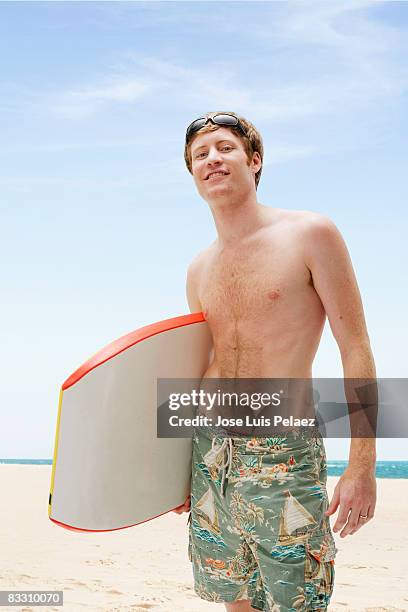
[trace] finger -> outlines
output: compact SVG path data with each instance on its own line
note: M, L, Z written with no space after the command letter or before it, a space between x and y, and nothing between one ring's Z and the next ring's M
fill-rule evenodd
M367 522L373 516L370 516L370 512L369 507L366 511L361 510L359 514L358 523L356 527L350 531L350 535L354 534L357 531L363 526L367 523ZM359 515L364 515L362 516Z
M374 500L374 503L368 506L368 511L362 514L367 514L367 518L363 520L366 522L374 517L376 503Z
M336 512L337 509L339 505L340 499L340 498L338 490L337 488L334 492L332 499L326 511L325 512L326 515L330 515Z
M324 513L325 513L327 517L335 513L338 507L339 507L340 499L338 494L334 493L332 499Z
M351 505L348 503L343 502L340 504L340 508L339 513L337 519L333 528L333 531L336 532L340 530L347 522L348 517L349 513L351 510Z
M366 514L362 510L360 506L354 506L351 511L350 515L349 515L347 523L341 532L339 536L343 538L348 535L357 531L360 526L359 522L360 518L359 514Z

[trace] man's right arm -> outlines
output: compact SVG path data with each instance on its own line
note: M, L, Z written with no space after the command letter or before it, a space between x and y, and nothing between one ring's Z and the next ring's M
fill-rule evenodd
M189 265L187 272L186 289L186 294L189 307L191 313L202 312L202 307L198 295L197 289L198 285L198 263L197 258ZM183 504L172 511L178 514L181 514L185 512L189 512L191 507L191 497L189 495Z
M197 256L190 264L187 271L186 290L186 295L191 314L192 313L202 312L202 306L199 299L198 293L199 268L200 264Z

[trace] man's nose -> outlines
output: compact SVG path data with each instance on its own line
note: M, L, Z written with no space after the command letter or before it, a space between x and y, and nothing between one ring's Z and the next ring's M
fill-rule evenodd
M211 148L210 148L208 153L207 160L207 161L212 162L222 161L221 155L217 148L215 147Z

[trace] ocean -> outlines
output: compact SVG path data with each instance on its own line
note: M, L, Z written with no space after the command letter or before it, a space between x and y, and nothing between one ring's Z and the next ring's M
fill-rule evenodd
M376 468L376 478L408 478L408 461L377 461ZM52 459L0 459L0 464L19 464L42 465L52 465ZM341 460L328 460L328 476L340 476L347 466L347 461Z

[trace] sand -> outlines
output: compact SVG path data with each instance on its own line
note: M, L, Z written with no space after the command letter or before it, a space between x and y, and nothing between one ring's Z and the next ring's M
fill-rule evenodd
M187 555L187 513L181 516L171 513L140 526L101 534L77 533L60 528L48 519L47 507L51 466L13 465L0 465L0 489L1 493L0 516L0 589L5 590L64 590L64 607L8 607L0 610L62 610L66 612L88 611L179 612L219 612L226 609L222 604L207 603L194 594L191 568ZM378 479L378 500L375 518L354 535L343 539L334 533L337 548L335 588L329 611L374 612L408 609L408 480ZM329 499L338 479L331 476L328 480Z

